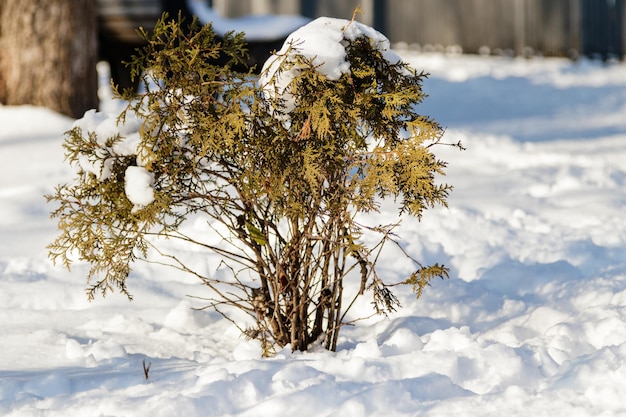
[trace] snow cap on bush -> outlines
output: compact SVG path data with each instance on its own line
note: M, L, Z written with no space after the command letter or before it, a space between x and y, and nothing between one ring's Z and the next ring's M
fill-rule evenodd
M295 31L289 35L280 50L266 61L262 69L259 84L263 87L267 100L283 99L283 112L289 113L295 109L296 105L295 99L290 88L291 83L299 75L301 68L297 63L297 57L301 57L310 62L319 72L330 80L336 81L340 79L342 75L351 72L350 64L347 59L346 46L358 39L364 37L368 38L372 46L382 54L385 60L393 64L401 63L401 58L390 49L390 42L384 35L372 28L354 20L320 17Z

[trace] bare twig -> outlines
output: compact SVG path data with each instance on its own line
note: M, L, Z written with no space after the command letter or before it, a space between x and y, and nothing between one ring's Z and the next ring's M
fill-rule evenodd
M149 377L149 374L151 366L151 362L150 362L146 364L146 362L145 357L142 362L144 375L145 376L145 380L148 381Z

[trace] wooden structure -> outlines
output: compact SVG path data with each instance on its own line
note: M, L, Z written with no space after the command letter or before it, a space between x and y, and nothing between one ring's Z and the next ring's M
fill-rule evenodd
M350 18L356 6L360 5L364 12L359 18L363 23L374 26L389 37L391 41L438 48L457 47L468 53L477 53L480 49L493 51L500 50L520 54L537 53L553 56L577 56L578 54L623 57L626 43L626 0L344 0L208 0L218 12L231 17L254 13L297 13L313 18L319 16Z

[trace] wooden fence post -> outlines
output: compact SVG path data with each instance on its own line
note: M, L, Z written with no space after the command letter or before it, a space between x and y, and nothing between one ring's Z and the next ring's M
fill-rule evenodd
M526 12L525 8L526 4L526 0L514 0L514 7L513 11L514 15L514 30L515 32L514 37L515 47L515 51L518 56L522 56L524 54L524 50L526 46L526 27L525 29L526 21Z
M315 18L316 16L316 4L315 0L300 0L300 14L303 16L310 18Z

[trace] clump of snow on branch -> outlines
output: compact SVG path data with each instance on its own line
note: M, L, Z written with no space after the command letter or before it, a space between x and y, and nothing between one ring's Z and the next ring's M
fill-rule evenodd
M128 199L135 205L135 209L140 209L154 201L154 191L153 187L154 175L145 169L146 162L140 151L140 134L141 120L129 112L124 121L120 122L114 115L92 109L86 112L82 118L75 121L73 128L79 127L84 135L93 134L99 147L90 153L80 154L78 161L78 170L93 175L100 181L105 181L111 177L114 157L127 156L136 156L136 166L129 167L125 172L124 187Z
M401 57L391 50L389 39L382 34L369 26L353 20L321 17L298 29L288 36L281 49L266 61L262 69L259 83L264 89L266 97L270 100L279 99L283 100L282 112L289 113L293 111L297 104L290 87L302 69L297 63L298 57L302 57L309 61L319 72L330 80L339 80L343 74L349 73L351 69L347 57L346 46L358 39L364 37L368 38L373 47L382 53L383 58L392 64L402 63Z
M154 180L154 174L148 171L144 167L134 166L129 166L125 172L125 187L124 187L127 198L134 204L136 209L146 206L154 201L154 191L152 187Z

